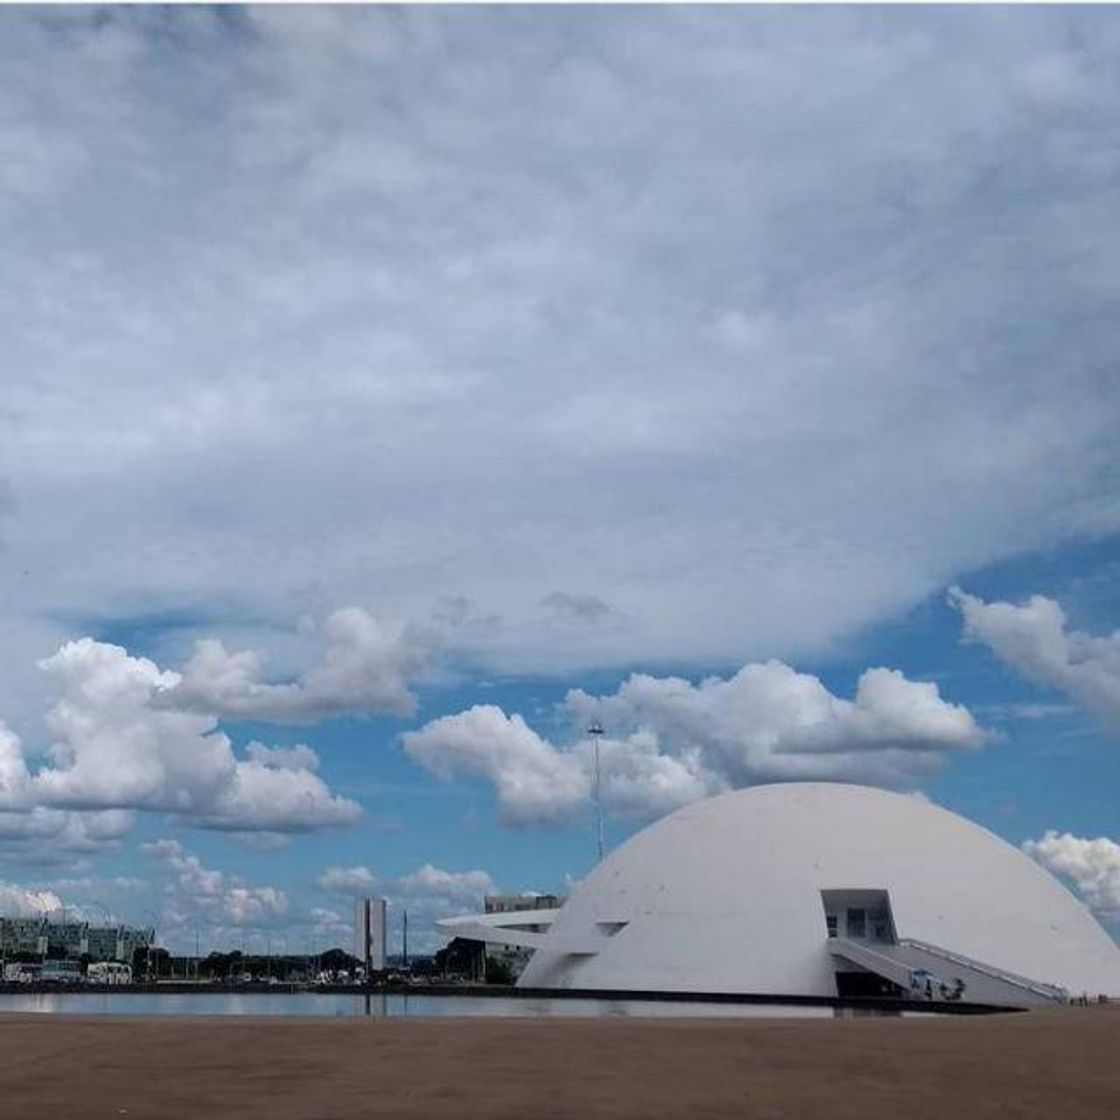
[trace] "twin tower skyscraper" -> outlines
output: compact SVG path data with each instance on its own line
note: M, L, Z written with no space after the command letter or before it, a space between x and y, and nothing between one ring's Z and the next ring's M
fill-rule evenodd
M372 973L385 971L387 960L387 904L385 898L361 898L356 900L355 939L354 955L363 963L368 978Z

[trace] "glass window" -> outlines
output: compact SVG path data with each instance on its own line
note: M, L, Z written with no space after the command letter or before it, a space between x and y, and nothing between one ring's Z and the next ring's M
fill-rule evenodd
M862 937L866 936L866 911L862 908L849 908L847 912L847 933L849 937Z
M835 938L838 934L838 920L836 914L828 914L826 917L827 930L829 938Z

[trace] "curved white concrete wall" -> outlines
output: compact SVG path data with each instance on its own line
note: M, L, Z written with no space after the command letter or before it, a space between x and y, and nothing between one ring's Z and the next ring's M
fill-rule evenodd
M870 788L821 783L758 786L690 805L647 828L613 853L573 892L547 934L570 943L603 933L607 923L627 923L598 954L580 957L539 949L519 979L522 986L822 995L835 995L833 963L829 957L821 890L888 890L898 937L920 939L1036 981L1063 986L1071 991L1120 995L1120 949L1073 894L1021 852L972 822L916 798Z

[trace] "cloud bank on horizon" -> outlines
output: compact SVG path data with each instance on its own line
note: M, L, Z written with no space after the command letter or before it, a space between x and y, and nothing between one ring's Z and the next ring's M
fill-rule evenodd
M390 716L417 773L485 789L507 825L560 827L587 812L591 775L586 723L602 721L603 801L617 820L641 821L726 787L811 776L918 789L955 758L991 757L981 704L904 662L845 664L855 685L840 688L797 666L843 661L848 643L985 567L1036 551L1117 537L1114 310L1120 293L1115 116L1120 107L1120 18L1106 10L268 7L6 9L0 18L0 325L6 344L0 440L0 860L66 866L72 883L136 836L168 884L167 911L237 928L306 922L337 930L345 876L437 898L510 876L414 852L407 871L332 852L273 886L211 867L162 828L187 827L201 846L223 837L315 842L370 823L336 771L345 751L379 766L364 737L324 747L319 725ZM952 593L966 634L1015 674L1092 714L1110 736L1120 724L1120 642L1055 598ZM1027 849L1101 908L1113 905L1114 843L1047 820ZM553 713L480 694L495 679L587 681L594 670L612 684L571 688ZM79 888L0 886L0 903L32 910ZM243 742L237 722L281 729ZM472 698L431 704L450 685Z
M118 647L86 638L69 643L41 664L62 692L45 720L57 737L46 764L33 771L18 737L0 726L0 850L49 860L118 845L145 812L206 829L281 835L354 824L362 814L359 804L332 794L318 774L319 756L307 745L271 747L253 741L239 760L215 713L198 713L199 687L180 691L186 675L163 669ZM681 679L634 674L609 696L570 690L560 712L574 730L602 722L602 803L614 815L651 819L705 795L759 782L803 779L856 781L899 787L920 782L955 752L980 749L990 737L965 706L945 701L935 683L909 680L898 671L872 667L861 674L853 700L833 695L817 678L775 661L749 664L729 678ZM492 783L503 822L523 828L567 823L588 811L592 785L592 748L581 736L560 747L535 732L521 716L492 705L477 705L400 735L406 754L439 779L481 778ZM954 588L949 599L962 612L964 640L985 641L1007 664L1043 683L1063 688L1071 665L1086 666L1094 688L1068 688L1094 714L1120 685L1114 639L1067 634L1059 604L1037 595L1023 605L985 601ZM166 871L164 921L184 935L191 922L208 921L213 931L283 927L289 915L289 897L281 887L251 885L205 866L177 840L165 838L139 846ZM487 871L450 872L427 863L409 874L383 880L366 866L328 867L315 880L321 891L337 897L384 891L426 921L464 908L497 888ZM1112 925L1120 912L1120 845L1107 838L1088 839L1051 830L1023 850L1073 886ZM294 682L259 681L259 660L250 652L224 657L242 667L213 691L238 713L242 696L285 698L272 714L276 722L300 722L293 700L302 695L314 710L322 695L305 684L323 676L313 667ZM387 657L376 658L354 654L369 679L346 672L346 711L398 711L384 680ZM1 884L0 904L18 916L57 911L65 903L52 889ZM317 907L293 921L335 935L347 920L330 908ZM405 625L383 627L367 616L359 631L396 634L408 652ZM328 632L325 663L340 667Z

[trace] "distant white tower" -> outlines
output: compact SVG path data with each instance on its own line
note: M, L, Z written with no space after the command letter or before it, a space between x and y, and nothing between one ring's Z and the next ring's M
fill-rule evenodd
M355 938L355 955L365 965L367 978L374 972L386 970L386 918L387 904L385 898L360 898L356 903Z
M601 795L601 774L600 739L604 733L602 726L596 721L589 726L587 733L592 739L594 751L593 796L596 824L597 859L601 863L604 853L604 840L603 817Z

